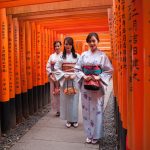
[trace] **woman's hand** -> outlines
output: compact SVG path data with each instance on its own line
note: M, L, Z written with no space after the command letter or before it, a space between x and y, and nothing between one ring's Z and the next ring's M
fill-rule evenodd
M69 80L70 78L70 76L66 74L67 75L64 75L65 80Z
M51 73L50 78L54 83L56 80L56 79L54 75L52 74Z
M87 75L83 76L83 77L85 81L89 81L93 78L90 76L85 76Z
M92 80L100 80L100 76L92 75Z
M71 74L70 79L74 80L72 79L75 79L76 75L72 75Z
M53 61L51 61L51 64L55 64L55 62Z

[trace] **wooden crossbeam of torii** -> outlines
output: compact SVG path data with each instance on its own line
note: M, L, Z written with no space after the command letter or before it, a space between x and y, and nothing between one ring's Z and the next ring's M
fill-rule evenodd
M37 1L33 0L1 0L0 3L0 8L7 8L19 6L30 5L38 4L45 3L49 3L62 1L64 0L35 0Z
M105 16L98 16L98 14L92 15L93 14L86 16L88 15L83 14L85 15L77 15L71 16L55 17L51 18L39 19L30 20L30 21L34 21L38 23L47 24L49 25L49 23L57 25L58 24L62 24L60 23L67 24L74 24L82 22L85 23L88 21L88 23L96 23L100 25L102 24L106 25L104 24L108 24L107 17Z
M112 5L112 0L100 0L102 1L96 0L92 2L90 1L92 0L82 0L84 1L76 0L69 0L65 1L51 1L47 2L43 1L40 3L32 3L32 5L28 5L24 3L22 6L18 5L14 7L7 8L7 16L12 15L13 18L18 18L18 20L30 21L40 25L43 28L52 30L57 34L62 34L81 33L86 32L84 33L95 32L107 32L108 30L107 12L107 8L110 8Z
M112 0L93 0L95 1L87 0L67 0L69 1L63 0L57 0L57 2L54 2L54 0L49 1L45 2L46 0L37 0L33 2L33 0L30 0L30 2L34 5L29 5L27 3L28 0L24 0L24 1L24 5L27 5L29 6L21 6L19 5L19 2L23 1L23 0L16 0L18 4L15 5L13 6L11 4L7 10L7 14L13 14L13 15L17 14L30 13L39 12L50 11L54 11L67 10L72 9L73 12L75 8L76 9L83 9L87 8L89 9L95 7L99 7L107 9L108 8L112 6ZM0 7L6 7L2 1L0 4ZM10 1L6 1L7 5L9 5L9 3L15 3L15 1L9 2ZM43 4L38 4L39 1ZM19 8L17 6L20 6Z
M38 23L45 28L53 29L54 30L59 33L74 32L81 32L85 31L83 32L102 31L108 31L108 26L107 19L98 20L94 19L87 18L82 20L74 19L76 20L68 19L67 21L67 19L59 21L58 20L50 21L45 23L41 21L41 22L39 21Z
M64 33L62 34L69 33L73 33L88 32L94 32L92 31L97 32L108 31L108 27L103 26L105 27L103 27L95 26L92 26L88 27L84 28L86 27L72 27L68 28L56 29L54 30L58 33Z
M68 1L61 1L32 5L15 7L7 8L7 15L12 15L15 19L16 17L20 20L28 20L37 22L43 26L43 27L51 29L55 29L56 32L63 33L69 32L69 33L73 32L73 28L77 32L83 32L81 31L89 32L94 30L98 32L99 31L108 31L107 14L107 8L111 7L113 1L109 0L102 1L96 0L92 2L90 1L92 0L82 0L84 1L76 0L70 0ZM81 27L84 27L86 24L86 29ZM43 23L46 22L48 23Z
M49 18L53 18L68 16L68 17L77 16L85 15L86 13L87 17L89 15L93 17L97 15L99 15L99 17L105 17L103 16L107 17L107 13L106 9L96 9L94 10L77 10L73 12L71 11L61 12L53 11L53 13L51 12L41 12L43 13L37 12L37 13L21 14L13 15L13 17L18 17L19 19L26 20L32 20L36 19L37 21L37 19L42 20L40 19L44 20Z
M87 16L91 16L91 18L97 15L98 16L102 18L105 16L106 18L107 16L107 8L111 7L111 2L107 3L100 2L97 0L91 3L91 1L89 0L80 2L79 0L69 0L71 1L67 1L52 3L45 4L33 5L19 7L7 8L7 15L11 15L20 19L27 20L41 19L45 20L44 19L68 16L69 17L75 16L79 16L81 18L86 15Z
M86 19L81 20L75 19L67 19L69 20L55 21L50 21L45 23L41 21L42 22L36 22L39 23L43 26L46 27L56 28L54 29L60 28L64 28L74 26L84 26L84 28L88 26L100 26L98 27L103 26L108 26L107 20L104 19L100 20L91 19L91 20L88 19L84 20Z

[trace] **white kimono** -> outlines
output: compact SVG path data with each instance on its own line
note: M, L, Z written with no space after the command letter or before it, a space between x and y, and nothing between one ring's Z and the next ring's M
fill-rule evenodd
M111 64L107 56L102 52L100 50L93 53L90 50L83 53L82 54L75 67L76 71L75 70L77 77L77 81L79 82L81 90L82 111L83 116L83 120L84 128L86 136L87 137L91 139L99 139L103 137L103 111L104 99L105 89L106 87L109 83L109 81L112 75L113 69ZM100 76L100 81L102 85L102 87L97 91L90 90L86 90L84 87L83 76L85 75L82 69L83 66L100 66L102 70L102 73L98 76Z
M69 122L78 122L78 112L79 96L79 91L77 91L77 93L73 95L68 95L64 94L64 90L66 87L67 82L64 77L64 75L68 74L71 75L75 75L75 73L73 72L68 72L62 71L62 67L63 63L76 63L79 57L79 55L77 55L77 58L73 58L72 53L68 54L66 54L66 59L61 58L55 65L54 68L56 70L56 74L55 75L56 79L60 82L60 118ZM78 85L76 81L74 80L69 80L68 83L68 85L72 85L72 81L75 88L78 89Z
M54 110L58 112L60 112L60 95L54 95L53 93L54 89L54 85L55 85L53 81L49 78L50 84L50 89L51 103L52 110ZM53 76L55 74L54 69L51 64L52 62L56 63L60 58L60 57L62 54L62 52L58 53L60 54L54 53L51 55L50 56L47 63L46 68L46 69L48 76L49 77L52 72Z

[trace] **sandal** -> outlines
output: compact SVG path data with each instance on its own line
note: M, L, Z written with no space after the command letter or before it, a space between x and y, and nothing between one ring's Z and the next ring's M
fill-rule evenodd
M86 143L89 144L93 141L87 137L86 139Z
M79 122L75 122L71 125L75 128L77 128L79 124L77 123Z
M97 139L92 139L91 143L94 144L98 144L99 140Z
M57 112L56 115L56 117L59 117L60 116L60 112Z
M66 125L67 128L70 128L71 127L71 123L69 122L67 122Z

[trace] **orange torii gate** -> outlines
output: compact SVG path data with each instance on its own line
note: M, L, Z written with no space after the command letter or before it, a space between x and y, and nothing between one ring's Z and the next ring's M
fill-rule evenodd
M108 53L108 49L110 40L109 36L102 34L108 32L107 9L113 3L109 0L106 0L105 3L99 0L93 1L89 0L85 0L80 3L79 4L80 0L71 0L67 1L61 0L39 0L35 1L31 0L6 0L2 0L0 3L0 24L2 25L4 21L4 23L6 28L9 27L9 31L5 30L5 39L2 39L2 32L0 32L1 38L0 44L1 48L0 50L1 52L4 44L5 48L5 52L1 55L0 64L4 63L3 60L5 60L6 67L8 68L7 72L0 72L0 80L4 78L5 84L2 80L0 83L0 100L4 106L2 107L7 109L2 113L4 120L2 124L4 128L3 132L7 132L10 128L14 128L16 124L22 122L26 118L43 108L46 104L50 102L49 88L49 84L48 79L45 68L49 55L53 53L53 41L59 39L63 42L65 36L67 35L78 34L82 35L83 32L87 34L94 31L100 33L101 39L100 47L103 47ZM83 42L79 42L80 38L83 40L79 35L77 41L75 38L75 44L78 48L78 53L82 53L83 49ZM1 26L0 31L3 31L4 27L5 26ZM8 111L8 115L9 116L5 117L6 111ZM7 104L3 102L9 103L6 107L4 105ZM11 63L15 65L11 67ZM9 105L12 109L8 109ZM8 124L9 120L12 123ZM8 20L8 26L7 25L7 18ZM9 61L7 60L9 55Z
M120 130L121 133L124 137L121 139L123 143L121 149L125 149L126 148L130 150L146 150L150 149L150 145L148 142L150 131L148 126L150 125L149 118L149 114L150 107L148 99L148 94L150 83L150 76L149 72L150 70L150 66L148 62L150 57L149 52L150 52L148 48L149 46L148 42L150 30L148 21L150 16L148 11L150 7L150 2L146 1L139 0L139 1L135 0L135 1L130 0L124 1L114 0L114 4L111 13L110 9L109 15L112 48L113 52L113 64L115 69L114 74L114 90L118 105L119 105L119 111L121 120L120 125L122 125L122 131ZM124 146L125 139L126 130L127 132L127 142Z

